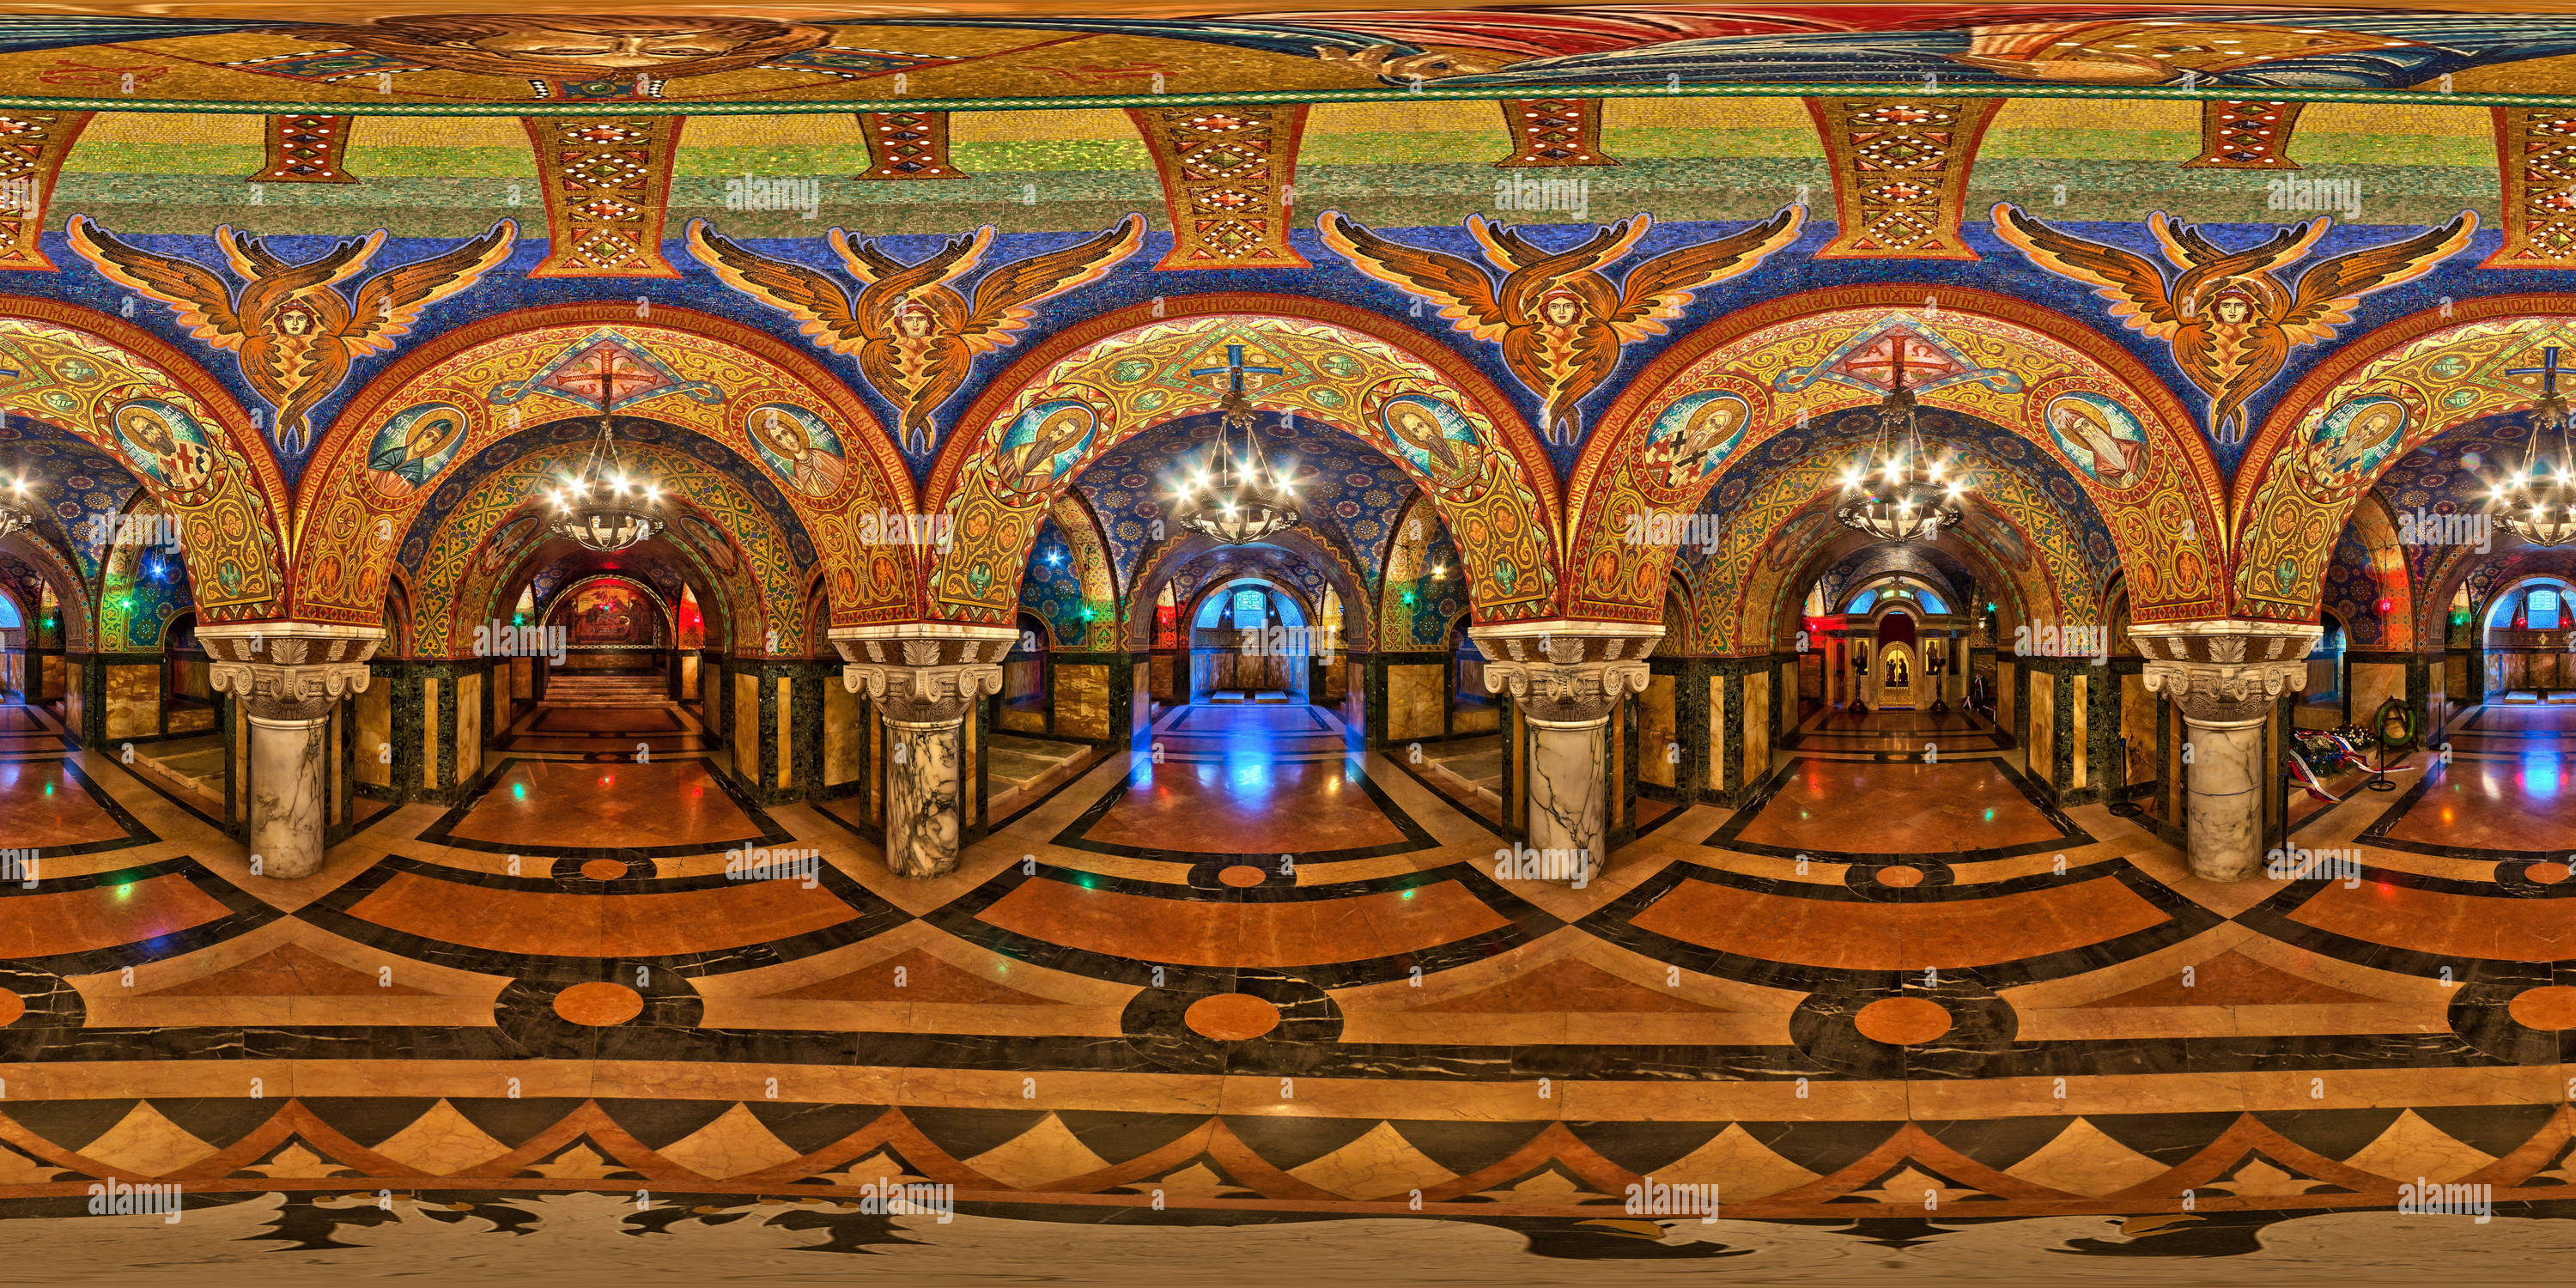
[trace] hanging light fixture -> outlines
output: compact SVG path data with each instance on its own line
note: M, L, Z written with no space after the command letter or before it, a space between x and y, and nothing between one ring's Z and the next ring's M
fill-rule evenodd
M1834 511L1838 523L1882 541L1933 540L1942 530L1959 525L1963 516L1957 500L1967 491L1965 477L1944 478L1946 463L1923 449L1914 394L1905 387L1905 339L1894 336L1893 383L1878 409L1876 437L1867 455L1845 474L1844 498Z
M31 527L35 520L34 503L29 479L23 465L12 468L0 468L0 541Z
M2566 398L2555 389L2555 350L2551 350L2551 367L2530 417L2532 433L2520 467L2491 490L2486 509L2495 524L2535 546L2559 546L2576 538L2576 461L2569 449L2570 409ZM2554 430L2560 441L2553 470L2538 455L2541 438Z
M581 472L545 494L556 508L549 525L552 531L594 552L607 553L628 549L651 537L661 526L659 488L627 474L615 444L611 419L602 415L599 432Z
M1242 346L1229 346L1229 362L1226 368L1203 369L1192 374L1228 373L1228 390L1221 400L1219 432L1210 464L1180 489L1176 522L1226 545L1259 541L1296 525L1302 517L1293 485L1284 472L1272 464L1264 451L1243 382ZM1237 433L1243 438L1240 454L1233 447Z

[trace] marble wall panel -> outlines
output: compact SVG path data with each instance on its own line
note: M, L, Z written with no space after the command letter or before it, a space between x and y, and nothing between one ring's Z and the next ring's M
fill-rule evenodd
M1675 709L1678 677L1671 675L1654 675L1638 699L1639 727L1639 758L1638 775L1641 781L1665 787L1676 786L1676 765L1666 750L1675 746L1677 737Z
M2156 721L2158 696L2146 690L2142 675L2131 674L2121 676L2121 734L2125 744L2125 780L2127 784L2145 783L2156 779L2157 741Z
M1105 741L1111 737L1112 726L1109 708L1109 674L1106 666L1095 664L1058 665L1055 672L1054 719L1056 732L1062 736Z
M454 743L455 784L473 783L481 767L485 675L467 674L457 678L457 712L458 726Z
M834 673L822 687L824 758L824 783L828 787L857 781L863 764L862 752L864 731L861 725L861 698L841 683L838 675Z
M393 780L393 767L384 752L389 749L392 735L392 683L384 677L375 677L367 690L357 695L355 735L358 782L389 788Z
M2026 774L2036 783L2047 785L2053 795L2056 739L2056 695L2055 676L2046 670L2033 669L2028 674L2027 702L2028 706Z
M737 777L756 786L763 783L760 761L758 681L754 674L735 673L731 696L733 727L732 749Z
M157 735L160 731L161 669L158 665L111 665L106 668L106 705L105 733L110 738L120 738Z
M781 789L793 786L795 757L793 738L794 717L793 682L790 676L778 676L773 679L776 773L775 785Z
M65 686L61 691L64 696L64 724L76 738L85 727L84 718L86 706L86 663L69 662L64 670Z
M1745 675L1743 685L1744 782L1748 788L1757 785L1769 771L1771 762L1771 720L1772 702L1768 671L1757 671Z
M1387 669L1387 737L1392 740L1439 736L1447 732L1445 702L1448 667L1444 664L1418 665L1391 665Z
M2408 696L2406 667L2403 663L2355 662L2350 665L2351 698L2349 708L2352 720L2367 723L2383 702L2393 697L2402 699Z

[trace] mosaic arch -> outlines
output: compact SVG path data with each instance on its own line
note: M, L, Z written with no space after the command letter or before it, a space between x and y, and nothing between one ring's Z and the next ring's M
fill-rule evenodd
M1706 509L1722 517L1714 547L1688 546L1686 558L1699 566L1699 639L1720 656L1771 652L1789 566L1831 527L1829 507L1849 458L1871 442L1874 431L1866 416L1848 409L1835 417L1771 437L1759 451L1731 465L1719 486L1703 499ZM1942 434L1977 499L1967 509L1960 533L1994 558L1997 567L2025 580L2026 601L2038 620L2087 625L2099 621L2103 579L2120 564L2112 531L2089 505L2069 472L2021 434L1969 416L1938 412L1951 422Z
M31 635L41 617L34 611L41 604L44 587L51 586L58 602L59 624L67 652L91 652L92 597L86 583L75 573L69 560L48 541L23 531L0 544L0 569L21 592L30 611L29 628Z
M1367 611L1371 582L1338 544L1301 528L1259 545L1223 548L1200 534L1184 532L1177 539L1145 551L1133 580L1135 604L1155 604L1166 584L1174 588L1176 599L1188 599L1213 576L1232 575L1234 569L1256 570L1246 574L1272 577L1302 586L1319 607L1325 590L1335 591L1345 607L1341 647L1346 651L1365 652L1374 649L1375 614ZM1150 611L1133 615L1126 629L1129 648L1152 648L1155 625Z
M1073 652L1117 652L1122 634L1120 604L1108 546L1094 513L1076 489L1059 496L1029 555L1029 565L1020 588L1020 609L1043 620L1056 647Z
M190 575L182 553L163 545L130 541L106 545L99 580L100 638L103 652L145 652L163 649L168 624L193 608ZM166 520L167 512L147 494L138 493L126 516L145 524Z
M471 646L473 625L489 614L502 587L516 585L526 560L544 544L543 517L526 499L548 480L577 465L587 451L586 443L567 443L527 454L485 477L461 504L437 520L413 574L415 653L427 657L455 656ZM692 455L663 444L639 443L629 446L627 458L651 470L682 511L731 536L738 545L742 569L734 576L710 576L707 584L727 591L727 618L749 633L737 634L747 654L762 651L775 630L780 655L810 653L812 624L804 621L803 571L778 518L736 481Z
M868 540L884 528L880 516L914 512L913 490L894 446L856 395L802 352L734 322L666 306L640 318L633 306L591 303L550 306L506 314L452 332L393 363L354 397L329 430L302 484L296 531L296 615L300 620L373 625L396 544L454 465L514 433L570 417L599 414L601 398L617 414L650 417L716 441L740 458L758 460L787 498L832 579L835 624L858 625L909 617L915 576L909 546Z
M1007 624L1027 550L1054 497L1092 460L1136 433L1216 405L1226 386L1230 347L1240 345L1246 368L1272 368L1247 378L1255 407L1322 422L1358 436L1395 462L1434 499L1448 523L1478 555L1466 571L1479 622L1551 617L1561 603L1557 556L1549 538L1554 478L1539 444L1498 388L1464 361L1377 315L1314 299L1231 293L1126 308L1073 327L1034 350L987 387L942 454L927 493L952 523L957 542L928 569L927 608L934 619Z
M2396 522L2383 495L2369 494L2355 507L2348 525L2336 536L2322 607L2334 611L2347 626L2349 646L2379 651L2412 651L2417 645L2417 613L2412 581L2404 547L2399 544ZM2392 612L2382 615L2376 605L2382 597L2392 600Z
M113 454L151 496L181 521L183 549L199 577L196 606L203 623L253 620L276 616L284 598L280 534L285 521L287 489L263 439L250 427L250 418L218 381L179 351L127 322L84 308L23 297L0 296L0 416L26 417L64 429Z
M2296 384L2252 441L2247 460L2262 463L2238 476L2233 506L2238 540L2235 583L2236 613L2249 618L2315 621L2334 544L2361 497L2413 450L2470 421L2531 407L2556 349L2559 391L2576 395L2576 302L2564 295L2516 295L2478 299L2401 318L2354 340Z
M1817 580L1862 552L1886 547L1868 545L1856 550L1831 542L1797 554L1792 540L1774 543L1757 567L1755 584L1746 596L1745 623L1756 626L1768 620L1773 649L1795 636L1807 592ZM1962 532L1948 534L1965 548L1965 553L1934 547L1935 553L1949 558L1969 574L1979 595L1996 603L2005 623L2027 620L2025 602L2053 603L2049 589L2034 576L2035 568L2010 569L1988 546ZM1894 576L1923 577L1918 569L1862 559L1855 565L1853 579L1842 586L1839 597L1846 600L1860 585ZM1793 520L1830 525L1829 497L1821 498ZM1953 609L1973 618L1975 604ZM1676 560L1675 569L1689 569L1689 561ZM1948 582L1955 579L1944 569L1940 580Z
M2218 615L2226 598L2216 548L2221 477L2187 411L2144 365L2072 317L1985 292L1945 286L1870 286L1817 291L1771 302L1705 328L1650 364L1609 408L1570 477L1571 616L1644 621L1656 619L1672 547L1623 541L1632 517L1695 510L1731 469L1800 425L1875 406L1888 386L1893 349L1905 346L1909 383L1926 407L1962 412L2013 431L2065 468L2103 519L2134 586L2140 620L2180 620ZM1731 525L1749 517L1727 506Z
M1788 515L1789 522L1732 525L1715 554L1695 569L1702 588L1691 637L1713 655L1756 655L1776 651L1805 590L1830 563L1802 567L1796 542L1831 525L1830 506L1839 489L1839 465L1829 459L1783 472L1762 489L1747 492L1743 512ZM1981 498L1958 534L1996 569L2025 620L2090 624L2102 621L2102 598L2096 580L2101 564L2086 552L2090 543L2039 485L1980 456L1962 453Z

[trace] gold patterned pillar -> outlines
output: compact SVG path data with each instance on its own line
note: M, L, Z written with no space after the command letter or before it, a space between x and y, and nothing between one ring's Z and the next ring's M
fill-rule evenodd
M550 236L546 258L530 271L529 277L680 277L662 253L661 244L669 201L670 177L684 118L673 116L604 116L521 118L535 147Z
M293 114L266 117L266 166L249 179L259 183L355 183L358 178L347 170L344 155L354 118L349 116Z
M2564 268L2576 259L2576 108L2499 108L2492 109L2501 174L2502 242L2481 268Z
M1814 98L1807 100L1831 167L1837 212L1837 232L1816 258L1888 258L1974 261L1980 257L1961 240L1960 229L1971 164L1982 133L2003 100L1944 96Z
M56 175L75 140L90 119L91 113L42 113L13 111L0 114L0 270L53 270L55 266L38 245L46 220L45 214Z
M1156 267L1163 270L1309 266L1289 245L1295 158L1306 108L1301 105L1129 109L1155 161L1164 189L1174 234L1173 248Z
M870 167L858 176L863 180L905 180L966 178L949 159L949 113L936 111L859 113L860 126L870 159Z
M1499 168L1617 166L1619 162L1603 153L1600 142L1602 100L1586 98L1501 99L1499 104L1511 137L1512 155L1494 164Z
M2303 103L2265 100L2208 100L2203 102L2203 140L2201 154L2185 164L2187 168L2294 170L2302 168L2288 156L2288 149Z

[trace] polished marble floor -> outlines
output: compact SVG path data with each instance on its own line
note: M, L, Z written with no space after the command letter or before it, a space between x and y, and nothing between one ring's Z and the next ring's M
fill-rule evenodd
M811 803L762 808L728 789L686 714L648 765L602 763L660 713L540 710L515 722L470 801L385 811L304 881L259 880L200 817L105 755L67 750L48 719L7 711L32 747L0 750L0 826L48 838L34 883L0 881L0 1207L30 1268L56 1264L92 1181L181 1184L187 1220L130 1219L136 1259L306 1275L386 1273L392 1257L499 1263L500 1232L592 1271L626 1268L636 1234L709 1277L846 1273L798 1248L865 1254L954 1280L1217 1260L1235 1283L1338 1265L1394 1282L1563 1278L1567 1258L1603 1282L1674 1281L1709 1257L1745 1283L1885 1277L2189 1283L2443 1257L2451 1275L2498 1283L2552 1270L2576 1212L2576 942L2561 773L2576 753L2575 711L2470 711L2448 762L2413 756L2400 791L2363 793L2304 817L2296 844L2354 857L2353 879L2204 884L2139 820L2041 800L2011 747L1960 716L1937 765L1898 762L1872 740L1922 739L1924 715L1813 718L1747 809L1666 809L1583 890L1494 875L1499 839L1460 779L1358 751L1330 710L1210 705L1163 713L1151 753L1109 759L1042 795L935 882L892 880L868 838ZM2485 1187L2495 1219L2397 1214L2399 1186L2426 1180ZM1721 1220L1627 1208L1629 1186L1716 1184ZM954 1221L868 1208L880 1180L944 1187ZM770 880L729 877L723 850L749 844L817 860Z

